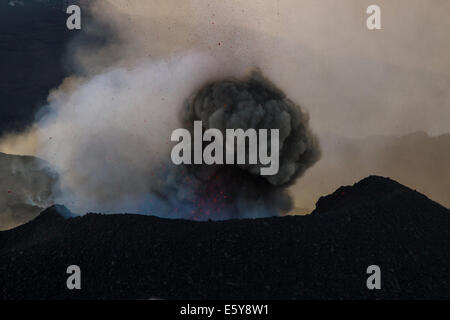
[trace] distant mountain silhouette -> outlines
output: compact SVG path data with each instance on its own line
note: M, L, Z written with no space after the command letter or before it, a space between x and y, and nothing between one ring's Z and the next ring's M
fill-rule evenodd
M347 212L350 210L359 210L370 209L375 207L384 208L393 208L400 205L410 213L417 210L421 211L429 206L433 205L437 208L441 208L442 206L432 201L422 194L412 190L391 179L377 176L371 176L364 179L352 186L345 186L338 189L332 194L327 196L321 197L316 204L316 208L312 213L324 213L328 211L336 212L343 210Z
M388 176L423 193L446 207L450 207L450 134L445 134L438 136L431 136L423 132L417 132L398 136L387 135L383 136L374 136L362 138L348 138L331 135L323 135L319 137L323 151L323 158L301 178L291 190L296 200L296 206L313 208L315 202L320 196L331 192L340 186L349 184L362 179L372 174L383 176Z
M248 220L232 220L220 222L201 222L163 219L149 216L88 214L84 216L67 219L68 210L63 207L51 207L30 222L9 231L0 232L0 299L57 299L61 298L136 299L160 298L167 299L374 299L450 299L450 274L447 269L450 264L450 211L421 194L387 178L371 176L352 186L344 187L318 201L316 209L312 215ZM66 290L67 267L73 264L80 266L82 273L82 290ZM367 268L370 264L381 267L382 289L371 291L366 288Z
M0 175L1 179L0 190L0 230L8 229L29 221L34 218L43 210L48 206L52 204L53 192L53 188L57 185L58 178L57 174L51 169L49 164L39 158L28 156L20 156L4 154L0 152Z

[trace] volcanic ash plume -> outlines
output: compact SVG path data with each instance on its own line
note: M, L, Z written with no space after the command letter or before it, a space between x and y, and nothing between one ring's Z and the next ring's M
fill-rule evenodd
M248 77L242 80L231 79L209 83L188 99L183 110L182 121L194 137L193 121L202 121L203 129L219 129L225 138L225 129L269 129L279 129L279 171L274 175L260 175L260 164L206 165L187 164L167 169L164 174L165 178L158 187L161 198L174 206L171 210L181 216L196 219L218 219L272 216L287 212L292 208L292 201L286 189L321 157L318 139L310 130L308 116L301 108L286 97L284 93L263 77L259 71L255 71ZM248 146L246 150L248 160ZM235 154L238 148L234 148Z

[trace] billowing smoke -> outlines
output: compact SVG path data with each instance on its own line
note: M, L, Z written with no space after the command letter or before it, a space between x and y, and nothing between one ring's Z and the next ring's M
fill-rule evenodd
M16 145L33 146L37 155L47 160L59 174L60 182L53 196L55 202L63 204L76 213L95 212L111 213L132 212L175 218L202 219L218 219L271 216L290 211L293 203L287 189L319 158L318 141L311 132L307 113L286 97L284 93L267 80L258 72L242 77L237 73L223 73L221 60L199 53L192 52L166 61L148 62L129 69L117 68L86 78L70 77L50 95L46 114L27 135L15 138ZM277 175L263 176L251 165L172 165L170 154L173 144L169 139L173 130L182 127L190 129L194 120L202 120L205 128L230 129L279 129L279 169ZM216 80L219 73L226 80ZM37 141L29 137L38 136Z
M55 202L64 204L74 212L83 213L91 211L107 213L129 212L159 215L167 217L174 216L170 210L173 206L155 195L159 192L158 183L159 172L170 163L170 135L174 129L180 127L179 116L183 103L196 87L200 86L216 72L216 61L200 53L191 53L181 56L176 56L166 61L150 61L140 64L133 68L115 68L87 78L69 78L49 96L48 114L37 123L36 133L39 137L37 155L52 164L60 175L60 187L55 194ZM200 67L204 70L201 74L195 71Z
M83 213L92 211L105 213L132 212L170 217L201 219L222 219L234 217L254 217L276 215L290 210L293 202L286 189L319 158L317 139L310 133L308 115L260 74L248 75L248 71L257 66L284 89L288 88L276 75L284 70L278 66L273 66L266 49L273 46L274 36L240 23L243 17L247 22L245 11L238 13L241 17L230 25L225 17L234 17L235 12L220 13L221 4L211 12L200 2L201 7L196 9L194 4L171 2L169 18L162 3L151 5L152 10L139 10L151 14L148 19L141 19L140 15L124 15L122 10L117 11L110 1L97 0L83 7L84 17L81 34L68 48L67 64L74 73L52 91L36 122L29 131L17 136L10 136L0 141L1 149L12 153L31 154L44 159L53 166L60 179L52 195L52 201L65 205L74 212ZM258 165L188 166L173 166L170 157L172 131L177 128L190 128L195 120L203 120L204 128L279 129L280 149L278 174L271 176L259 176ZM269 5L270 12L263 11L259 14L272 16L273 5ZM181 5L183 10L172 10ZM281 55L275 60L284 61ZM106 41L91 41L100 38Z
M63 204L76 213L94 212L111 213L125 212L194 219L268 216L286 212L291 208L292 202L286 188L317 159L316 140L309 132L307 115L265 79L254 76L243 78L252 67L260 66L263 72L273 78L273 69L263 62L259 53L261 46L254 43L254 32L245 30L236 35L236 28L220 28L207 36L184 37L184 24L175 23L178 37L171 37L171 21L160 23L159 18L154 17L141 23L139 16L133 16L131 20L112 9L108 2L95 1L89 11L101 26L93 29L84 19L83 32L88 36L82 36L69 47L68 63L76 70L50 93L47 104L33 127L26 133L6 139L0 143L4 149L35 155L49 162L58 173L60 180L52 196L53 202ZM170 137L173 129L192 126L192 120L205 117L221 104L230 99L236 104L235 112L219 121L215 111L215 121L207 124L211 127L238 126L242 128L280 128L281 149L279 174L268 177L256 176L251 168L243 166L174 166L170 158L171 144ZM91 32L115 35L99 47L89 41ZM220 87L223 93L211 106L206 103L210 85ZM199 114L189 111L194 101L203 103ZM194 21L188 21L194 35L198 27ZM156 38L141 38L141 35L151 35ZM224 43L224 34L231 37ZM245 106L240 112L238 105ZM131 28L123 28L124 23ZM21 151L28 148L30 152Z
M307 159L308 153L288 154L313 145L287 148L283 145L279 175L275 177L251 174L251 168L228 166L206 170L181 166L174 170L170 166L170 135L173 129L188 126L187 120L210 118L217 105L204 104L203 112L186 114L179 120L185 100L204 102L210 88L228 78L240 79L238 88L245 87L247 70L255 66L290 98L308 109L314 131L320 134L326 160L317 165L341 172L362 172L353 158L337 166L330 153L342 145L333 143L324 133L356 137L423 130L430 132L447 132L449 127L449 78L448 39L445 35L449 21L445 15L450 4L445 0L436 0L440 5L432 5L420 0L379 1L383 11L383 32L369 33L365 26L367 2L358 0L341 2L308 0L250 1L220 0L173 0L97 0L88 2L92 8L82 7L82 29L72 35L83 35L68 47L66 63L73 75L50 95L45 115L39 118L29 132L0 142L0 150L10 153L36 155L50 163L59 174L61 187L54 196L56 202L64 204L75 212L135 212L178 216L176 210L190 214L197 203L202 203L205 192L234 195L233 206L229 200L222 203L236 212L257 211L258 206L270 211L264 215L285 211L290 201L284 188L302 174L314 157ZM311 209L318 196L331 192L329 171L318 172L315 167L292 188L298 207ZM206 173L212 173L230 171L219 176L226 182L218 184L209 179L209 188L196 188L194 184L204 182ZM311 142L306 125L300 142ZM189 188L180 187L186 177L194 177ZM370 171L381 162L372 151L369 156L375 162ZM334 186L355 182L338 178ZM423 30L420 42L411 29ZM86 21L89 14L97 23L94 28ZM417 170L405 171L405 177L417 176ZM442 165L435 176L442 176L448 166ZM300 123L307 123L305 113L299 112ZM231 116L222 120L228 125L233 122ZM207 120L203 124L213 128ZM444 185L442 195L449 188ZM214 204L214 196L207 197ZM412 10L402 10L406 6Z
M243 80L225 80L206 85L186 103L185 123L191 124L196 120L201 120L207 129L212 128L220 129L225 136L225 129L275 129L279 129L280 166L277 174L265 176L269 183L276 186L284 186L289 185L308 168L318 160L320 154L317 139L310 131L308 115L297 105L287 98L284 93L263 77L259 71L255 71L247 78ZM259 165L246 165L241 167L253 174L260 174Z
M169 168L164 172L162 182L158 186L158 194L174 207L168 211L196 219L221 219L237 217L259 217L276 215L287 212L292 209L292 201L286 189L300 176L320 158L320 151L318 140L310 130L308 116L301 108L286 97L284 93L263 77L259 70L242 80L232 79L217 81L207 84L189 98L182 110L182 122L194 136L193 121L202 121L204 129L219 129L225 137L227 129L241 129L245 131L249 129L279 129L279 171L273 175L260 175L261 163L253 164L223 164L207 165L190 164ZM250 158L248 144L246 151L246 159ZM233 148L233 158L236 157L237 148Z

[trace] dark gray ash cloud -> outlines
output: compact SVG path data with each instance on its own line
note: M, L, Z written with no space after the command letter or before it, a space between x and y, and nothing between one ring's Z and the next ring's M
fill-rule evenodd
M182 112L182 122L193 134L193 121L201 121L205 130L212 128L221 130L225 138L225 129L279 129L279 156L280 166L277 174L264 176L260 175L259 164L255 165L220 164L216 165L197 165L189 164L168 168L161 183L156 189L161 198L169 204L168 211L174 213L180 211L180 217L191 217L195 219L218 219L272 216L285 213L292 209L292 200L287 191L289 186L320 158L319 141L310 129L308 114L292 101L257 70L242 79L228 79L207 83L188 99ZM234 148L235 154L238 148Z
M309 127L309 115L292 101L279 89L263 76L259 70L255 70L244 80L232 79L214 82L206 85L190 98L186 104L184 120L189 126L196 120L201 120L206 129L213 128L220 129L225 137L225 129L279 129L280 157L280 167L278 173L272 176L265 176L269 183L279 186L289 185L320 158L320 150L318 140ZM260 173L252 166L242 166L255 174Z

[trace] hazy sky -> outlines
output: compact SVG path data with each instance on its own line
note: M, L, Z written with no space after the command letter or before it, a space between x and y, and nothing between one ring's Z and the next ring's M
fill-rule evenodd
M126 33L128 38L138 39L139 45L155 55L163 47L168 55L176 49L182 50L191 47L201 48L215 54L228 51L237 60L254 56L255 62L296 101L302 103L310 112L313 125L320 132L330 132L351 136L364 136L374 134L403 133L421 130L436 134L450 131L450 38L448 34L450 27L450 1L446 0L369 0L281 0L275 1L253 0L248 1L226 0L215 1L199 0L195 1L161 0L150 1L128 0L107 0L116 5L120 12L130 14L135 17L121 23L118 29ZM372 4L378 4L382 11L382 31L369 31L366 27L366 8Z
M196 47L214 56L229 55L234 63L227 63L227 71L256 64L293 99L310 112L312 127L323 138L324 159L292 189L297 207L312 207L319 196L331 192L340 185L352 183L370 173L390 175L398 171L385 168L396 168L403 160L381 148L369 160L354 153L354 161L350 158L337 166L332 141L326 141L329 133L354 137L363 137L373 135L403 134L418 131L425 131L433 135L450 132L450 21L450 0L420 0L290 0L268 1L259 0L241 1L226 0L216 1L138 1L109 0L120 12L133 16L124 21L103 8L107 17L122 27L118 29L133 46L154 56L162 58ZM381 7L382 30L370 31L366 28L367 7L375 3ZM433 197L440 193L429 190L427 180L407 170L400 179ZM437 166L431 153L426 165L421 169L426 177L433 177L428 171L446 172L446 164ZM322 173L341 172L342 178L331 181ZM353 162L370 162L364 170L356 168ZM380 160L386 158L393 160L387 164Z

